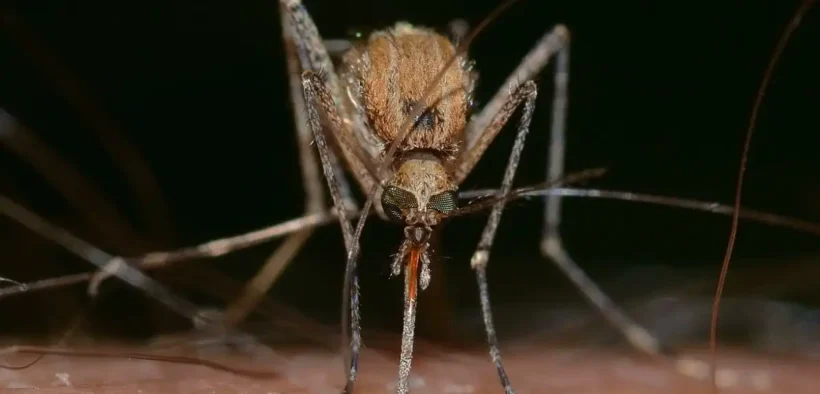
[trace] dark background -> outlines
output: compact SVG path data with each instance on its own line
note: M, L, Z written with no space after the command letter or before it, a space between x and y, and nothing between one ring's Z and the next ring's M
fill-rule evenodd
M115 255L181 247L252 230L300 215L303 202L276 1L233 1L17 1L3 5L0 35L0 104L104 193L130 230L120 233L91 225L98 213L93 206L78 211L27 161L7 147L0 154L0 181L4 193ZM567 170L606 166L610 172L593 186L731 203L741 150L755 95L778 38L800 2L794 1L672 2L584 2L528 0L514 6L482 32L470 50L479 71L478 101L486 102L540 36L561 22L572 31ZM563 237L576 260L617 299L648 297L697 277L695 295L710 295L729 233L729 217L640 204L574 199L565 201ZM811 10L789 42L760 111L746 176L745 207L820 221L818 90L818 10ZM728 295L749 293L817 306L819 241L808 234L742 221ZM533 201L513 205L504 215L489 269L496 304L586 304L568 282L539 253L541 206ZM383 28L400 19L443 29L450 20L464 17L473 27L496 6L497 1L306 1L307 6L325 38L345 37L354 29ZM272 298L329 324L337 321L344 254L337 224L318 231L271 292ZM395 328L400 320L401 281L387 279L389 258L401 240L401 227L371 219L363 238L362 286L365 324ZM477 306L477 293L468 261L487 215L453 221L444 232L442 257L434 266L433 279L444 285L421 302L448 310ZM88 270L93 267L4 218L0 276L23 281ZM58 331L87 301L82 286L5 299L0 308L18 318L2 321L6 334ZM88 317L107 332L147 335L157 329L184 323L117 281L108 281L109 292ZM249 278L275 246L274 242L214 260L194 261L155 273L157 278L202 304L221 305L233 297L227 292L221 301L205 295L195 274L207 268L240 282ZM552 89L549 67L539 81L541 92L516 185L543 181ZM507 126L462 189L494 186L500 181L514 132ZM121 165L144 166L156 182L157 195L144 183L134 186L124 174ZM102 123L119 148L108 154L95 128ZM98 108L87 117L79 106ZM81 90L87 99L71 98Z

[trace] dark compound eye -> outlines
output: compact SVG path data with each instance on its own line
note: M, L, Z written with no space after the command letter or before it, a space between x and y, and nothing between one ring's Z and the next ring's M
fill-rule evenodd
M441 193L431 196L427 204L428 208L436 210L442 213L448 213L457 208L457 204L458 198L456 191L446 191Z
M392 220L397 221L403 221L402 215L403 211L418 207L417 200L413 194L400 188L393 186L387 186L382 196L382 206L387 216Z

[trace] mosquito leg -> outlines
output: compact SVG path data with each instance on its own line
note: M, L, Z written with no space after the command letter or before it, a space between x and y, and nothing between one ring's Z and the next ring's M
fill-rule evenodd
M294 117L305 195L305 216L322 211L325 204L321 181L321 177L311 144L313 139L309 126L304 97L302 93L300 72L302 68L299 53L300 48L310 53L309 58L317 60L309 63L314 66L326 67L331 57L322 54L321 48L311 48L316 43L309 38L300 40L299 32L290 21L291 15L287 12L282 12L280 16L288 69L289 85ZM269 256L260 270L244 288L239 296L227 308L225 313L226 323L233 325L238 324L251 312L312 235L313 229L307 229L291 235ZM330 152L330 160L339 179L341 193L345 201L346 210L355 210L356 204L337 158Z
M321 211L325 204L318 164L315 159L311 144L313 138L309 129L306 109L301 87L300 68L297 49L293 40L295 36L289 23L284 23L286 15L282 14L282 29L288 69L288 75L291 100L293 107L297 141L305 195L305 216ZM239 296L227 307L224 315L227 323L231 325L238 324L251 312L307 241L314 230L309 228L290 235L283 242L267 259L260 270L243 289Z
M304 91L307 104L307 112L310 126L312 130L332 199L337 210L349 259L354 258L358 248L355 243L354 232L344 207L344 202L339 189L339 184L330 157L330 149L324 136L319 109L327 122L334 127L336 131L341 130L343 126L332 97L322 78L317 74L311 71L304 71L302 78ZM361 347L359 304L359 290L357 274L354 270L351 277L352 279L349 294L344 295L350 297L351 337L350 347L351 353L350 364L347 368L347 382L343 392L351 394L356 377L360 345ZM365 203L364 211L368 211L370 206Z
M353 45L347 40L322 40L313 22L299 0L282 0L280 10L283 33L287 55L291 100L294 104L295 121L300 142L300 153L302 161L311 160L311 175L307 175L307 171L303 170L303 177L315 183L316 187L321 183L316 164L310 145L312 137L308 124L308 120L301 82L301 70L311 70L325 73L325 81L333 95L338 110L340 101L337 75L334 70L331 56L340 56ZM330 161L335 170L339 185L340 192L349 210L355 209L357 205L352 195L351 189L336 154L330 148L328 152ZM337 133L341 133L346 129L339 129Z
M471 259L471 266L476 272L480 298L488 343L490 348L490 355L497 369L502 384L507 394L514 393L503 366L493 321L487 284L486 267L489 260L489 254L506 201L501 199L493 207L477 248ZM515 141L504 175L499 195L505 195L510 191L528 132L534 109L537 92L537 87L533 81L528 81L515 89L507 101L493 119L486 134L496 134L506 123L509 118L519 105L524 102L523 110Z
M559 231L561 196L546 196L545 201L544 227L541 245L542 253L551 259L610 322L625 335L631 344L640 350L653 355L669 353L655 337L627 316L579 267L571 258L563 247ZM547 166L548 180L558 180L563 175L565 122L567 102L567 89L569 77L569 33L566 27L559 25L542 37L532 50L528 53L514 72L508 78L505 86L513 85L518 81L533 78L544 68L552 57L556 58L554 77L555 90L554 94L551 130L551 139ZM481 112L472 119L467 131L467 153L456 175L458 183L467 176L496 135L499 130L486 129L493 116L504 104L509 93L502 87Z
M321 211L325 204L319 169L313 154L313 149L310 145L313 139L309 129L304 99L302 95L299 60L293 41L293 34L288 23L282 23L282 33L284 40L288 69L288 79L290 86L290 93L294 116L294 125L296 129L296 138L299 149L299 163L302 170L302 179L304 183L305 197L305 216ZM235 325L242 321L253 309L273 284L288 264L305 244L313 232L312 227L289 235L283 242L268 258L260 270L243 289L239 296L231 303L225 311L225 319L228 324Z
M339 77L336 72L330 55L327 50L315 24L300 0L280 0L280 10L283 26L287 25L296 46L298 57L302 70L306 71L310 70L323 76L323 83L332 99L331 103L336 110L337 114L344 114L353 121L354 126L363 124L355 111L351 110L344 99L345 92L340 88ZM340 127L333 134L333 139L343 155L356 178L364 190L371 190L376 182L371 174L375 174L372 165L376 158L364 151L356 142L355 131L339 122ZM329 151L331 164L334 162L332 151Z
M472 117L467 127L466 134L466 148L462 154L455 172L455 180L458 185L467 177L501 129L489 126L495 117L507 103L512 93L508 87L513 86L518 86L521 82L535 79L556 53L567 50L565 45L568 41L569 33L566 27L559 25L540 39L489 102L482 109L479 113Z
M554 262L581 291L584 296L618 329L635 348L652 355L670 355L670 350L664 347L658 339L628 316L593 282L573 260L564 248L559 231L561 208L561 196L549 195L545 199L543 233L540 247L543 254ZM557 54L554 76L554 89L551 134L547 166L548 181L559 180L564 174L565 142L565 123L567 103L569 74L569 46L568 41Z
M113 265L118 266L117 277L132 286L139 289L146 295L156 300L171 310L188 319L192 320L199 318L199 307L193 303L179 296L160 283L135 268L123 258L111 255L49 222L4 196L0 195L0 213L16 221L41 236L58 244L79 257L86 260L100 268ZM205 323L219 323L204 319Z
M357 116L356 112L346 104L331 59L323 45L318 30L307 12L299 0L280 0L282 16L289 15L292 28L295 35L300 62L304 71L302 81L307 107L308 119L316 144L334 204L338 212L348 256L345 277L345 292L343 300L347 300L349 296L351 338L349 348L351 354L350 363L346 367L347 381L344 389L344 393L352 393L357 371L359 349L361 345L360 328L358 279L354 264L358 253L358 240L354 236L360 232L365 220L361 220L356 233L353 232L345 210L340 191L341 187L333 164L331 151L322 131L323 122L334 129L333 135L336 145L345 157L347 163L363 189L372 191L363 209L364 215L368 214L372 201L372 194L377 190L373 166L375 158L363 151L356 141L355 131L342 122L339 113L345 114L354 121L354 125L360 125L362 121ZM343 341L347 340L346 330L343 330ZM321 118L317 107L321 108L324 119ZM346 314L343 318L343 327L347 324ZM343 304L343 314L347 311Z
M358 212L358 204L354 196L349 182L346 177L344 169L337 156L331 148L328 152L329 159L332 167L334 168L339 186L339 191L345 206L349 212Z

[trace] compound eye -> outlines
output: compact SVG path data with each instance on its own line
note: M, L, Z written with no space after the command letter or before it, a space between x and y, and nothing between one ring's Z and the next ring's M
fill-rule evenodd
M382 206L389 219L399 222L403 221L403 212L418 207L417 200L413 194L403 189L393 186L386 187L382 196Z
M457 208L458 195L456 191L446 191L441 193L431 196L427 204L427 208L433 209L442 213L446 214L452 211Z

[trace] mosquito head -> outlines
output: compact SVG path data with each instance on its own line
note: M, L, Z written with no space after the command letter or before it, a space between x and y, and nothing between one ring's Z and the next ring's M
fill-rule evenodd
M386 214L391 220L405 224L405 234L408 240L417 246L426 243L432 230L442 219L447 214L457 208L457 191L442 163L432 155L420 153L416 153L410 158L402 161L382 194L381 204Z

